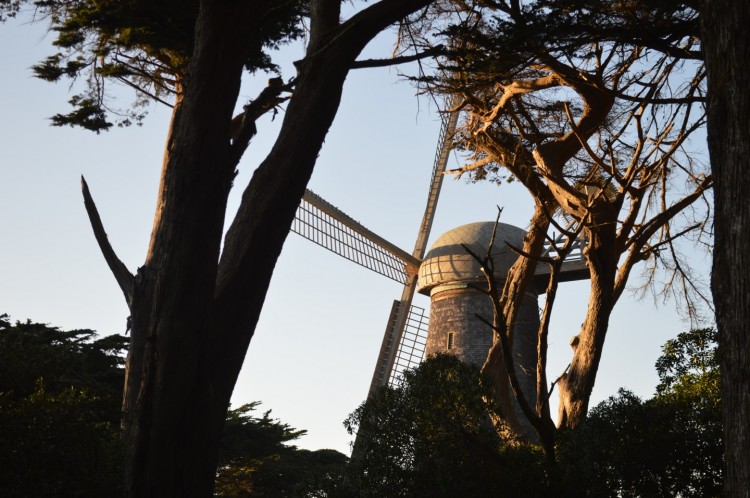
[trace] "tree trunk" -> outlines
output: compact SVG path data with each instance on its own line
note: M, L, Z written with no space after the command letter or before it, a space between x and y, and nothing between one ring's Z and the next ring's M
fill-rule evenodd
M715 215L714 219L715 241L712 280L712 291L716 308L722 381L722 402L726 464L725 495L730 498L750 497L750 276L750 205L747 196L750 191L750 103L750 75L747 64L750 48L750 34L747 29L750 18L750 3L746 0L706 0L703 5L702 19L704 51L708 73L708 141L714 180Z
M242 28L250 23L253 9L240 1L203 6L197 23L194 53L175 106L165 152L160 189L151 241L145 264L138 271L132 303L132 346L130 350L124 408L126 459L126 489L129 496L211 496L220 425L215 408L214 390L202 356L210 341L217 266L227 200L235 166L230 159L230 121L239 92L245 48L235 41L242 38Z
M259 316L274 267L323 142L336 113L347 72L363 47L387 26L430 2L426 0L383 0L369 6L342 25L338 19L339 0L318 0L315 4L311 38L307 57L299 63L294 95L289 103L275 147L253 176L225 242L224 251L219 260L227 199L239 156L229 137L232 114L239 92L246 48L242 46L243 33L267 2L225 1L202 2L197 26L194 50L175 108L166 147L153 233L146 263L138 270L130 301L132 333L123 406L126 455L126 495L134 497L211 496L221 431L231 395Z
M534 441L533 428L523 413L517 400L513 394L509 381L508 368L503 357L502 345L497 333L493 333L493 342L482 368L482 373L491 379L495 398L500 406L511 436L528 441ZM534 278L537 260L520 256L509 270L499 300L499 307L502 311L502 315L498 316L497 307L494 319L496 331L500 326L497 320L504 320L509 334L510 344L514 345L519 341L515 337L515 324L522 306L523 299ZM541 255L549 222L547 216L541 205L537 202L530 223L530 227L524 239L522 251L530 255ZM529 358L519 358L516 352L513 356L516 360L513 366L519 376L523 376L523 368L534 368ZM526 401L535 408L538 389L534 391L529 390L525 393ZM537 373L536 383L547 381L539 378ZM525 360L526 365L520 366L521 360Z
M590 272L590 293L587 315L579 333L571 342L574 353L568 372L561 377L557 384L559 392L559 414L558 425L560 429L574 428L583 422L587 413L589 401L593 388L606 336L610 316L616 302L614 291L619 253L615 246L616 225L614 222L604 223L593 222L596 230L586 229L588 244L584 251Z

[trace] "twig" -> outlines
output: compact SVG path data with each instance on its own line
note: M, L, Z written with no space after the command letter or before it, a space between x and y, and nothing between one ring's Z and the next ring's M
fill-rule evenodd
M570 368L571 364L568 364L563 373L559 376L551 383L550 388L545 400L544 401L544 405L547 405L554 391L554 388L557 383L565 377L567 373Z

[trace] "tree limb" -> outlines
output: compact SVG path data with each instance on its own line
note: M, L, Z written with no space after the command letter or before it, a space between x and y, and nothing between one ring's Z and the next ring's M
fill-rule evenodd
M554 460L554 425L549 417L544 417L533 410L521 387L516 372L512 349L512 344L495 279L494 278L494 262L491 257L491 253L502 209L499 210L485 258L481 258L464 246L467 251L480 265L485 276L489 293L494 309L494 324L479 315L474 315L493 330L495 340L499 341L506 372L513 394L522 412L539 437L546 455L550 460ZM490 354L496 351L494 343Z
M103 256L115 278L125 297L127 305L130 309L134 288L134 276L130 273L125 265L117 256L109 242L100 217L84 177L81 176L82 193L84 198L84 203L95 237Z
M369 59L354 61L349 68L356 69L369 68L384 67L417 61L428 57L440 55L445 53L444 46L442 45L437 45L435 46L413 55L395 57L388 59Z
M290 92L294 86L294 78L284 85L282 78L270 78L267 87L262 90L256 99L244 106L244 112L236 116L232 120L232 152L234 164L237 164L253 136L258 132L255 123L261 116L289 98L280 96L282 92Z

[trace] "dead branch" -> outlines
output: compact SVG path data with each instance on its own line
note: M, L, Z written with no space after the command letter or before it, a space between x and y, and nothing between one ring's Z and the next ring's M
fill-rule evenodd
M488 288L488 292L493 305L495 319L491 322L479 315L474 315L480 320L491 328L499 342L506 372L513 394L519 405L523 414L537 433L544 448L545 453L550 460L554 460L554 424L549 417L545 418L537 414L531 407L528 400L522 390L516 373L510 336L504 315L497 285L494 276L494 264L491 253L502 209L499 208L489 245L485 257L481 258L475 253L466 248L468 252L479 264L485 276ZM489 355L494 354L497 346L493 345Z
M256 99L244 106L245 111L232 119L232 130L231 134L232 142L232 154L234 163L237 164L253 136L257 133L256 120L266 113L285 101L290 97L281 97L282 92L291 92L295 83L294 78L285 84L281 78L270 78L267 87L262 90Z
M539 255L533 255L526 252L521 249L514 246L506 242L506 246L512 251L520 256L534 261L552 264L555 262L554 258L547 257Z
M451 169L444 172L443 174L448 175L455 175L456 179L460 179L463 174L483 167L493 162L495 159L489 156L474 162L466 165L460 168Z
M558 248L556 244L551 243L558 255L550 265L550 274L546 291L545 305L542 314L538 330L537 351L537 412L539 416L551 420L548 403L553 387L567 372L567 368L553 383L548 394L546 390L546 375L549 328L554 304L556 297L561 269L564 262L584 227L584 223L579 223L574 233L568 237L562 248Z
M81 175L81 184L84 201L84 205L97 242L104 258L115 278L124 295L129 309L131 305L134 288L135 277L128 270L124 263L118 258L109 241L99 214L84 177Z

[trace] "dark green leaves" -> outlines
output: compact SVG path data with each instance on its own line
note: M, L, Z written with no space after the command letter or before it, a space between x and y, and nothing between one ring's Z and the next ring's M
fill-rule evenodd
M166 103L170 102L178 89L186 84L184 77L193 52L199 8L199 0L161 0L157 1L135 0L28 0L35 10L35 17L49 21L51 31L55 33L53 45L59 50L33 67L35 75L47 81L57 82L66 76L85 87L78 95L69 100L72 111L57 114L52 119L54 126L78 126L96 132L108 130L115 120L121 126L139 122L146 113L133 109L141 107L144 99ZM307 13L307 2L300 0L287 0L276 2L258 2L257 15L247 27L246 38L236 42L247 48L244 66L250 72L278 72L272 58L272 51L303 35L302 19ZM120 104L115 112L106 103L111 101L111 83L121 83L135 90L137 95L131 104ZM17 14L23 2L15 0L1 0L0 5L0 21ZM110 114L127 117L112 120Z
M74 107L74 111L66 114L57 114L51 117L53 126L79 126L85 129L97 132L105 131L113 125L107 119L107 114L104 108L97 102L93 99L81 96L74 96L68 102Z
M488 386L481 382L478 368L464 364L451 355L437 355L426 360L415 370L406 372L402 384L395 388L383 388L351 414L344 424L351 433L359 431L353 459L348 468L349 496L366 497L428 497L432 498L466 496L547 496L546 479L541 463L542 455L539 449L522 445L507 445L500 438L491 420L497 416Z
M330 496L340 483L347 457L335 450L320 450L316 451L300 450L288 443L304 435L307 431L295 429L270 417L270 410L259 417L253 413L260 403L254 402L229 411L223 434L219 468L216 483L216 495L226 497L301 497Z
M119 436L120 402L124 379L122 355L129 339L117 335L96 339L96 334L89 330L62 331L57 328L29 321L12 324L7 315L0 315L0 449L0 495L5 497L58 496L100 497L119 495L121 463Z

